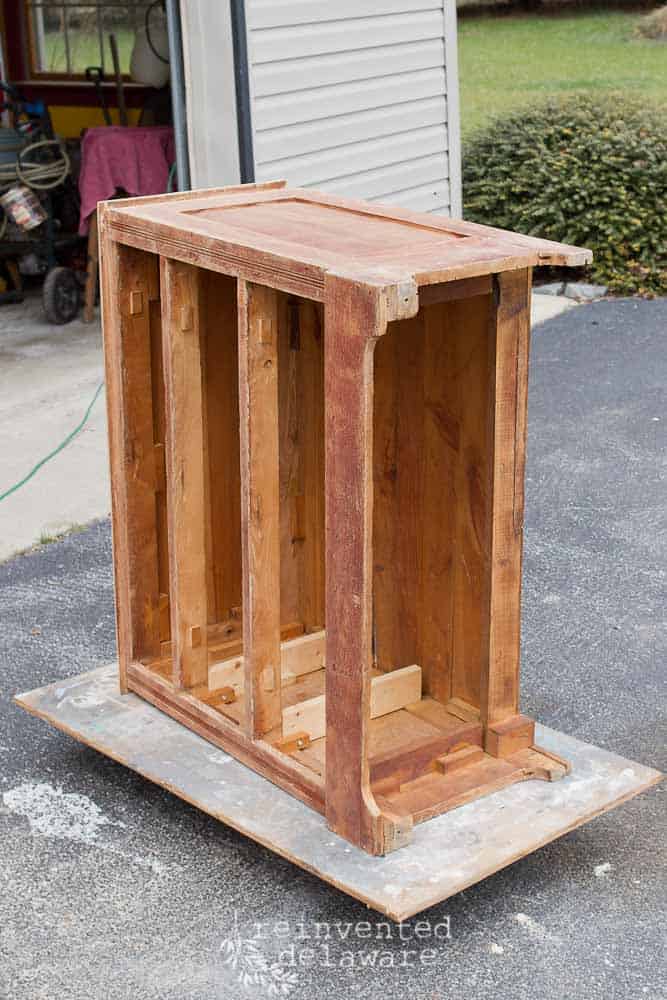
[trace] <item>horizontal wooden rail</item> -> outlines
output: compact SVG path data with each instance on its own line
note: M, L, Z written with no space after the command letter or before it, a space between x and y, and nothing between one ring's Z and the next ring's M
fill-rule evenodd
M293 683L297 677L322 669L324 664L326 634L324 630L304 635L281 643L281 678L283 686ZM209 689L213 691L225 687L232 687L238 696L244 689L244 656L235 656L209 666L208 683Z
M411 665L372 678L370 696L370 714L372 719L391 713L420 700L422 692L422 675L421 666ZM326 704L325 695L320 695L285 708L282 713L283 729L283 739L299 733L307 733L311 741L326 736Z

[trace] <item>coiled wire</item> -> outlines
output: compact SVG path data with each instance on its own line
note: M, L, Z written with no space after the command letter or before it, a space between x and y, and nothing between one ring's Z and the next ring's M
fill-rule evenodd
M8 163L0 163L0 191L6 191L19 182L36 191L48 191L62 184L69 174L71 167L70 160L62 141L48 139L29 144L20 150L15 161ZM27 155L48 147L57 149L58 157L47 162L31 162ZM0 226L0 240L4 237L8 221L7 216L4 212Z

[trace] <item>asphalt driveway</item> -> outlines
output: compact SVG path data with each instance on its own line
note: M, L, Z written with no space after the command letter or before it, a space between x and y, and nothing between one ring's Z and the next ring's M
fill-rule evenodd
M661 785L418 917L390 937L374 913L143 779L17 709L12 694L81 672L115 657L109 522L101 521L74 535L0 565L0 997L10 1000L206 1000L280 995L298 998L388 997L534 1000L608 1000L664 997L665 818ZM619 300L584 306L537 327L532 342L527 479L523 654L523 709L548 725L664 771L667 538L665 484L667 432L667 301ZM329 929L328 948L313 939L316 923ZM296 942L296 962L285 952Z

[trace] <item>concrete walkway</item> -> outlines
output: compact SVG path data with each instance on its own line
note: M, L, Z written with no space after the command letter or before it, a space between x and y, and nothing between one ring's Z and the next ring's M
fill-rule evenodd
M78 424L104 375L100 322L88 325L78 320L64 327L54 326L44 321L40 297L30 297L24 304L0 306L0 494L24 476ZM60 534L73 527L107 515L110 509L105 401L102 391L92 411L88 423L74 441L39 471L31 481L0 503L0 560L45 538Z
M55 448L79 422L104 375L100 321L87 325L80 320L59 328L44 321L39 295L33 295L22 305L0 306L0 494L28 473L39 460ZM0 503L0 562L17 552L108 514L110 507L105 401L102 391L82 432L26 485ZM533 300L533 325L545 321L577 304L562 296L534 295Z

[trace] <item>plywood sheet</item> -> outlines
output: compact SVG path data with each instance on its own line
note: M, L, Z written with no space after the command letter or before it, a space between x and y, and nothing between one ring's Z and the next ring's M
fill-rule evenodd
M323 817L133 694L120 696L116 663L16 696L17 704L79 740L127 766L312 873L395 920L403 920L473 884L563 834L641 792L661 779L659 772L541 726L536 726L537 743L572 762L572 774L559 782L527 781L456 809L415 828L413 843L384 858L368 856L327 829Z

